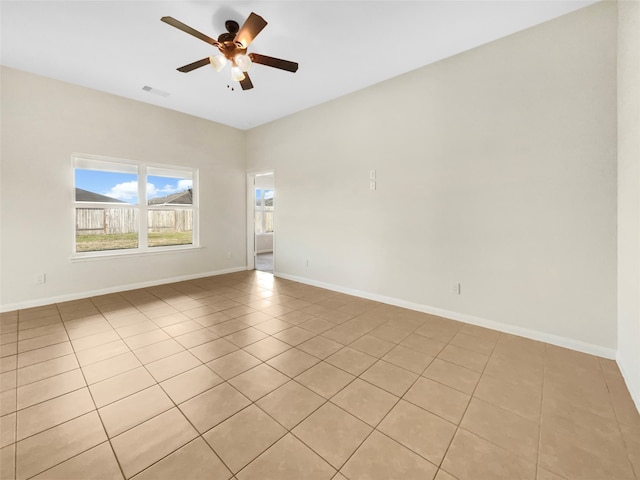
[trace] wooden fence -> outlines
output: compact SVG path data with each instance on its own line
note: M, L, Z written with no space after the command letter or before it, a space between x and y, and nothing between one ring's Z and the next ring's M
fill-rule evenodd
M138 210L125 208L76 208L76 235L93 235L134 233L138 231ZM177 210L148 210L148 232L176 232L193 231L193 216L191 210L175 209Z

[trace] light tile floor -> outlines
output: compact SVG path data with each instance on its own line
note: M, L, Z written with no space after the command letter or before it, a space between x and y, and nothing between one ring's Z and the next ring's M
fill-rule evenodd
M615 362L467 324L386 305L280 279L263 272L243 272L7 313L1 315L1 478L76 479L103 478L245 480L291 479L508 480L614 480L640 479L640 419Z

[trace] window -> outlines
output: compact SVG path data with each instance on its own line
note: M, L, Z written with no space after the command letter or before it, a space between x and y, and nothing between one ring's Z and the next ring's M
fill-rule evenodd
M273 203L274 191L270 189L266 189L256 188L255 229L255 234L269 233L273 233L273 220L274 210Z
M180 245L193 245L193 173L188 171L148 166L146 179L148 232L147 242L149 247Z
M85 156L78 156L73 159L75 186L75 253L100 252L117 253L114 251L141 252L197 245L197 213L196 190L197 170L184 167L177 167Z

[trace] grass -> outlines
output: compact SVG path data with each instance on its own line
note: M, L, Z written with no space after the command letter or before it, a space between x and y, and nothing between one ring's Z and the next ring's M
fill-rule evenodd
M128 234L112 234L90 235L76 235L76 252L102 251L109 250L130 249L138 247L138 233L130 233ZM192 231L184 232L154 232L148 234L148 245L151 247L162 246L185 245L192 244Z
M185 232L155 233L148 233L148 242L149 246L162 246L179 245L192 244L192 231L187 231Z

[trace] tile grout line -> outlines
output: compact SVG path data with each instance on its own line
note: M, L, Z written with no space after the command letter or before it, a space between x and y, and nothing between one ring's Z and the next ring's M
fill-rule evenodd
M291 433L295 438L299 438L295 436L295 435L292 431L296 426L300 424L306 419L310 416L316 411L320 408L327 403L331 402L332 404L344 411L341 407L335 404L329 399L324 399L325 401L314 410L311 412L303 419L290 429L287 429L287 433ZM283 437L280 437L279 439L274 442L270 445L253 459L250 463L244 466L243 469L251 463L263 453L267 450L281 438ZM281 353L264 361L261 360L262 364L267 364L267 361L280 355L285 353L293 348L297 348L297 346L292 346L292 347L284 352ZM274 390L271 392L269 392L254 401L253 401L251 405L255 405L256 407L261 408L256 404L258 403L256 402L265 397L271 393L276 390ZM338 394L338 393L346 388L357 378L359 378L359 376L354 376L354 379L333 395L334 396ZM332 355L328 355L327 357L323 358L314 357L317 358L321 362L319 363L325 362L328 357ZM307 340L307 341L322 335L322 333L314 333L314 337L311 338ZM279 424L281 425L278 421L269 415L268 412L264 412L264 410L260 409L262 411ZM231 416L235 416L236 415L250 406L249 404L248 406L235 413ZM231 377L227 380L231 380L229 379L234 378L237 376L238 376L247 371L252 370L250 369L243 372L242 372L238 374L233 377ZM321 457L319 458L324 458L316 452L310 447L307 444L307 447L311 449L315 453ZM292 380L295 381L295 378L293 378L289 377L289 381L288 379L287 383ZM272 337L279 332L275 332L274 334L266 334ZM347 346L348 345L342 345L341 350ZM217 424L216 426L214 426L210 429L206 431L208 431L214 429L212 428L216 428ZM227 420L228 420L228 418L220 422L221 423L222 423ZM347 414L351 415L353 415L348 412L345 411ZM312 365L314 366L309 367L309 369L316 365L318 364ZM398 398L398 402L395 403L397 404L400 400L400 398ZM298 375L299 375L305 372L300 372ZM416 382L420 377L419 375L418 378L417 377ZM239 473L242 469L237 472L235 473ZM257 366L252 368L255 368L259 365L255 365ZM234 352L230 352L229 354L233 353ZM326 337L322 336L324 337L322 338L328 338ZM276 318L278 317L274 317L272 318ZM267 320L265 321L269 321L271 320ZM221 358L223 357L219 357L217 358ZM304 384L303 387L306 388L308 387L304 387ZM298 439L301 441L303 440ZM234 386L232 385L231 385L232 387ZM220 337L223 338L225 337ZM398 345L400 344L395 344ZM307 353L309 352L304 352ZM402 368L404 367L399 367ZM262 323L264 323L263 321ZM294 326L293 324L292 326ZM289 328L291 328L290 326ZM266 333L265 331L264 333ZM302 343L304 343L303 341ZM314 356L313 354L312 356ZM328 363L327 361L326 363ZM337 368L339 368L338 366ZM347 373L349 373L348 371ZM297 381L296 383L298 383ZM213 388L215 388L214 386ZM229 418L231 418L230 416ZM357 418L356 416L355 418ZM219 423L218 425L220 425ZM426 370L426 367L425 368ZM394 405L395 407L395 404ZM374 428L375 430L375 427ZM359 449L359 446L358 447Z
M89 387L85 374L80 363L73 343L71 343L71 347L73 351L79 366L80 371L82 375L85 385L90 396L94 406L94 410L101 424L104 433L106 438L117 464L120 471L123 477L126 478L124 471L116 454L104 424L103 420L98 411L98 410L93 393ZM68 332L65 324L64 326L68 337ZM84 451L87 451L96 446L93 446ZM69 459L64 459L62 463ZM110 324L106 318L104 317L106 321Z
M536 457L536 468L535 472L537 477L540 467L540 459L542 443L542 435L543 423L542 425L543 415L544 395L545 385L547 381L547 345L545 342L544 347L543 373L542 384L541 397L540 412L538 422L538 449Z
M440 462L437 468L441 469L453 442L461 428L461 425L470 405L472 400L475 396L476 391L488 364L495 351L495 349L499 341L503 334L501 332L498 336L490 354L489 354L478 379L471 394L469 394L470 398L461 416L459 421L456 425L455 431L451 438ZM451 344L449 340L447 345Z
M337 471L326 459L294 434L292 430L302 423L323 406L330 402L329 400L313 391L309 389L311 391L323 399L324 401L310 412L302 419L290 428L285 426L271 415L260 407L257 403L260 400L266 397L288 383L292 381L301 386L308 389L308 387L301 384L291 377L283 373L285 375L290 379L280 386L260 397L254 402L245 408L245 409L254 404L260 411L264 413L272 420L285 429L285 434L280 437L257 455L239 470L234 473L234 477L248 467L270 448L277 443L288 434L292 435L295 438L302 443L332 468ZM228 420L228 418L210 429L209 431ZM232 417L236 415L235 413Z
M144 369L149 373L156 383L154 384L156 385L161 389L173 404L174 406L170 408L177 408L181 415L191 426L197 434L196 438L201 438L205 443L213 452L219 459L226 468L233 474L232 470L229 467L219 455L208 443L204 438L204 433L200 433L200 432L186 415L185 416L178 404L176 404L174 400L166 391L163 387L148 370L145 365L148 365L141 362L142 366L146 368ZM208 389L193 396L180 403L183 403L204 393L211 390L224 383L226 383L232 388L239 393L244 396L244 394L243 394L233 387L227 380L221 377L214 371L203 362L199 358L195 357L200 363L201 364L197 366L168 378L174 378L177 376L192 370L201 366L205 366L206 367L219 377L224 381ZM194 438L185 444L178 447L177 449L170 452L168 454L149 465L139 472L138 471L135 475L139 474L143 471L148 469L173 453L178 450L182 448L186 445L194 441L196 439ZM250 403L246 406L241 409L237 412L235 412L232 416L225 419L220 422L209 429L208 428L207 432L228 419L244 410L250 406L254 404L254 402L253 402L245 396ZM129 431L147 421L151 419L147 419L143 422L139 423L124 432L121 432L117 435L119 435L126 432L127 431ZM192 354L190 355L194 355L188 350L190 350L181 345L181 346L186 349L184 350ZM169 334L171 338L175 340L175 338L173 335ZM154 418L165 412L167 412L166 411L152 417L153 418ZM218 358L225 356L226 355L222 355L222 356L212 359L212 361ZM158 326L158 328L165 330L162 327ZM266 362L261 361L261 364L264 364ZM110 439L108 440L111 441L111 440L108 435L106 436ZM238 347L238 351L242 349ZM162 359L167 358L169 357L163 357ZM207 327L203 327L207 329L209 328ZM135 352L131 352L134 354L135 356ZM229 354L234 352L230 352L227 354ZM120 399L116 401L123 400L121 399ZM120 334L117 331L118 335ZM220 337L218 338L222 338L224 337ZM115 456L115 452L114 450L114 454ZM123 475L124 477L124 473L123 471ZM233 320L232 318L230 321ZM140 361L139 357L138 360ZM125 478L127 478L126 475ZM207 343L209 342L204 342ZM152 363L154 362L149 362ZM238 374L239 375L242 373ZM126 398L128 397L123 397ZM111 402L114 403L116 402Z
M623 433L620 420L619 415L615 407L613 400L613 393L606 379L606 376L602 367L602 361L598 359L598 364L602 372L609 399L616 421L617 429L619 433L625 447L627 460L631 469L631 471L637 479L640 477L640 471L636 471L636 467L631 460L630 455L630 449L627 447L628 443Z
M15 400L15 414L14 437L14 443L13 441L14 448L13 457L14 455L13 475L14 479L17 479L18 455L18 420L17 399L18 385L17 387L18 377L18 352L17 339L19 336L20 314L18 310L17 315L17 332L16 343L16 369L15 367L16 375L16 384L14 402Z
M169 409L141 422L124 431L119 433L118 435L114 436L114 438L139 426L148 421L161 415L174 408L176 408L180 414L189 424L194 430L197 434L195 438L180 446L174 450L173 450L166 455L147 466L140 471L135 473L134 476L139 474L155 465L172 454L189 444L198 438L201 438L225 466L229 471L231 471L226 464L215 451L211 448L203 437L203 436L187 416L183 413L178 404L177 405L172 397L171 397L148 369L147 364L143 363L133 350L130 350L140 363L143 368L144 368L154 381L156 386L158 386L169 399L173 406ZM128 478L124 473L124 471L116 454L111 442L111 438L107 433L107 438L110 444L115 458L122 472L123 478L128 479ZM204 362L202 362L199 358L194 355L194 359L195 358L201 363L197 366L168 378L174 378L177 376L192 370L201 366L206 366ZM134 393L110 403L109 405L129 397L139 392ZM148 319L158 326L158 328L164 331L163 327L161 327L152 319ZM206 392L210 390L221 384L218 384L210 389L204 390L206 391L198 393L196 396ZM181 344L180 344L184 351L188 352L193 355L190 351ZM121 338L124 343L129 347L121 336L119 332L115 331ZM156 360L161 360L169 357L173 355L169 355ZM169 333L168 335L175 341L175 337ZM185 402L191 399L196 397L189 397ZM182 353L183 352L178 352L174 354ZM225 381L220 383L227 383ZM146 388L151 388L153 385L152 386ZM141 312L143 315L145 313ZM160 343L159 341L155 343ZM152 361L148 363L153 363ZM208 366L209 370L211 370ZM105 432L106 434L106 427ZM104 429L104 423L103 426Z
M315 412L324 405L330 400L320 396L325 401L316 408L310 412L302 419L290 428L288 428L280 423L277 419L273 418L270 414L262 409L257 403L258 401L272 393L284 385L292 381L296 382L296 384L300 385L305 388L309 388L298 383L295 379L295 377L291 377L283 372L280 372L288 378L287 382L273 390L266 393L254 401L248 399L251 403L229 417L223 420L209 429L205 432L200 435L202 437L207 433L239 413L244 410L250 407L250 406L254 406L267 415L270 419L274 421L285 429L285 434L277 439L258 454L245 465L241 469L234 473L218 454L214 451L218 457L222 460L225 465L232 473L234 477L239 473L246 468L251 464L265 452L279 441L288 434L290 434L303 443L302 440L298 439L292 431L295 428L308 418ZM258 358L261 363L249 369L239 373L230 378L225 380L228 384L228 381L261 365L265 365L278 371L276 367L271 367L267 362L272 359L277 357L297 347L298 346L291 346L289 343L290 348L271 357L264 360ZM319 362L311 366L303 371L298 373L297 376L312 368L316 365L320 363L324 362L324 359L320 359L311 354L320 361ZM321 458L324 461L333 468L335 468L330 464L320 455L312 449L312 448L305 444L308 448ZM311 332L315 335L307 340L310 340L317 337L321 335L320 333ZM269 336L264 338L272 337L278 339L274 335L280 332L276 332L273 334L266 334ZM238 348L248 354L244 349L244 347ZM229 385L237 391L233 385L229 383ZM248 328L255 328L255 326L251 326ZM292 325L289 328L296 326L297 325ZM262 340L257 340L254 344ZM345 389L348 384L343 387ZM202 439L208 444L204 438ZM278 317L272 317L273 319ZM228 355L234 352L230 352ZM222 356L217 358L222 358ZM354 378L352 381L356 380Z
M159 413L148 419L144 421L137 424L113 437L114 438L135 428L150 420L159 416L165 413L173 408L177 408L183 418L185 418L198 434L199 433L197 429L192 425L188 418L186 417L175 403L170 395L168 395L162 386L151 373L148 369L146 365L140 359L136 354L134 350L126 343L124 339L117 330L113 329L127 347L132 354L133 354L144 369L150 376L154 381L156 386L158 386L167 396L174 406L169 409ZM101 415L100 415L96 405L94 399L94 404L96 407L96 411L99 417L103 427L106 436L111 448L113 454L120 469L122 475L125 480L127 480L130 478L125 475L124 469L112 443L112 438L107 431L105 425L104 427L104 422ZM138 472L136 472L133 476L137 475L148 468L154 465L160 461L186 445L192 441L192 440L185 444L180 446L176 449L170 452L165 456ZM155 385L151 385L151 386L128 395L106 405L110 405L116 403L116 402L132 396L141 391L145 390L154 386ZM105 317L105 318L111 326L111 322ZM136 306L132 304L134 308L139 311ZM153 323L157 325L157 323L150 319ZM144 313L140 311L145 317L147 316ZM198 360L203 365L199 358ZM163 328L158 326L161 330ZM93 395L91 392L92 398L93 400ZM169 336L172 338L173 340L173 336ZM186 348L185 351L189 351ZM161 358L167 358L166 356Z
M141 365L150 376L154 379L155 384L137 392L128 395L106 405L111 405L117 402L125 399L129 397L154 386L158 386L169 399L173 406L168 409L153 416L141 422L136 424L112 437L110 437L106 430L103 423L103 427L115 458L118 464L124 479L130 478L124 474L124 470L112 444L112 439L133 429L154 418L156 418L161 415L174 408L175 408L179 411L181 416L187 420L187 421L198 435L196 437L185 444L180 446L166 455L147 466L140 471L135 473L134 476L139 474L144 471L161 461L168 456L172 454L176 451L182 448L201 436L199 432L191 422L182 412L171 396L168 394L162 386L148 369L146 364L143 363L140 359L124 340L124 339L117 330L116 332L121 339L127 346L130 350L130 352L134 355ZM194 356L201 364L188 370L189 371L205 364L198 358ZM160 360L170 357L171 355L167 356L157 360ZM171 338L175 340L173 336L169 334ZM102 417L98 414L102 423ZM159 325L158 328L164 331ZM158 324L150 319L154 324ZM184 349L184 351L188 351L188 349ZM146 317L142 311L141 313ZM182 353L183 352L179 352L175 354ZM134 308L136 308L134 304ZM185 347L181 345L183 348Z
M428 364L423 370L421 374L417 374L417 377L401 396L397 396L391 392L387 392L390 393L398 398L394 404L389 410L372 429L358 445L356 448L347 458L336 470L339 474L341 470L358 451L371 435L375 432L377 432L385 436L394 442L397 443L408 450L417 455L436 467L436 474L439 466L434 464L430 461L411 449L402 444L396 440L390 437L383 432L378 430L378 426L382 423L396 406L403 400L404 396L418 381L422 377L422 373L428 368ZM325 403L330 403L338 408L342 410L346 413L363 422L366 426L371 426L357 417L330 400L333 398L350 385L357 379L359 379L371 385L384 391L388 391L384 389L367 381L366 379L361 378L361 376L379 361L383 360L383 356L387 354L386 353L382 356L377 358L376 362L362 372L346 385L328 399L327 398ZM303 440L296 436L297 438L315 453L319 456L324 459L324 457L317 452L310 446L306 444ZM393 364L398 367L411 373L416 373L405 369L403 367ZM399 343L391 342L397 346L401 344ZM304 420L296 424L300 425ZM434 356L432 360L429 364L436 358ZM358 339L365 335L369 334L367 333L358 338ZM412 333L416 330L422 326L416 328ZM392 347L390 351L396 347ZM292 432L291 432L294 436L296 435ZM306 420L310 415L305 418ZM329 464L334 468L333 465ZM387 323L386 321L383 325ZM404 337L405 339L408 335ZM390 340L382 339L388 341ZM354 342L358 340L356 339Z
M280 440L281 437L276 440L273 444L269 445L266 449L259 454L240 470L234 473L233 471L216 451L209 444L204 437L204 435L229 419L250 407L250 406L254 405L262 411L258 405L253 401L247 397L241 392L238 390L231 384L227 381L238 376L254 368L263 364L269 366L266 362L256 357L253 357L258 359L261 363L249 369L239 373L233 376L228 379L222 377L216 372L211 368L206 363L203 362L198 358L202 365L206 367L219 377L224 381L216 385L211 388L199 393L192 397L181 403L185 403L187 401L205 393L225 383L231 388L247 399L250 403L236 412L232 415L222 420L217 424L213 426L209 429L202 433L198 430L188 417L183 413L178 404L176 404L172 397L166 392L160 383L156 381L156 383L165 393L174 404L175 407L179 410L181 414L198 434L196 438L201 438L209 448L213 451L214 455L218 458L228 471L232 473L232 478L237 478L234 476L251 463L263 453ZM238 349L233 352L229 352L226 354L215 358L210 361L213 361L240 350L244 351L244 347L239 347L234 344ZM170 452L169 454L146 467L142 471L146 470L150 468L174 452ZM194 440L191 441L175 450L176 451L188 444ZM169 378L172 378L186 372L182 372L174 376ZM257 340L256 342L251 343L246 346L256 343L261 340ZM259 398L262 398L272 392L270 392ZM253 326L248 325L247 328L252 328ZM232 332L228 335L231 335L237 332ZM236 320L234 319L236 318L228 320L229 321ZM220 339L225 337L219 336ZM250 353L245 351L245 353L248 353L251 355ZM172 338L176 338L173 335ZM137 475L142 472L138 472ZM271 335L266 334L270 337ZM280 353L285 353L284 351ZM198 368L197 366L193 368ZM189 351L189 349L186 350ZM240 317L235 317L238 318ZM274 318L276 317L271 317ZM219 322L222 323L224 322ZM209 327L204 327L207 328ZM207 343L209 342L204 342ZM166 358L168 357L163 357ZM186 370L189 371L191 370Z
M107 434L103 424L96 407L95 401L86 381L81 365L80 365L78 361L78 369L83 376L85 384L84 386L57 396L27 407L23 410L32 406L38 405L73 392L86 388L90 396L91 396L94 408L91 412L87 412L81 415L72 418L58 424L45 429L28 436L20 440L21 441L34 436L53 429L60 426L70 422L74 420L90 413L95 412L101 422L107 440L98 444L99 445L94 445L72 456L61 461L56 464L49 467L42 471L35 474L38 475L47 471L63 463L84 453L109 440L109 438ZM69 337L65 322L62 319L62 323L69 342L72 349L73 355L76 356L75 349ZM15 460L16 467L16 471L14 474L17 478L17 447L18 441L16 432L16 462ZM68 372L63 372L58 374L42 379L43 380L61 375ZM56 304L59 314L60 314L58 306ZM16 422L16 430L17 428L17 420ZM45 346L40 348L46 348ZM76 370L73 369L69 371ZM76 359L77 362L77 356Z
M398 396L398 400L390 410L386 413L369 434L363 441L349 457L340 468L338 471L340 471L348 462L355 454L364 443L373 433L373 432L377 432L382 435L386 437L405 448L406 448L413 453L436 467L436 475L445 456L448 449L444 452L442 461L437 465L432 462L417 452L403 444L397 440L391 437L382 431L378 429L380 425L389 415L398 404L403 400L427 412L437 416L437 417L442 419L450 423L453 423L448 420L443 418L438 415L423 408L418 405L416 405L408 400L404 399L405 396L418 381L422 378L424 373L435 359L438 358L436 354L429 363L422 371L420 374L417 374L417 377L401 396ZM410 334L417 334L416 331L424 326L424 322L421 325L417 327L408 335L403 338L403 342ZM408 371L412 373L416 373L408 370L403 367L396 365L398 367ZM383 358L386 354L386 352L383 356L379 357L377 361L383 360ZM372 385L374 385L365 379L360 379ZM397 346L402 344L393 342ZM367 371L366 369L358 378ZM455 431L452 437L452 441L455 435ZM392 347L391 351L396 347ZM450 341L445 344L448 345ZM445 348L444 346L440 351ZM456 433L457 431L457 425L456 427ZM405 348L410 348L409 346ZM386 324L387 322L383 323Z
M402 400L412 404L419 408L424 410L423 408L408 401L404 399L404 395L411 389L413 385L419 381L422 376L424 372L436 357L432 357L432 359L427 366L423 369L422 373L418 374L399 365L389 362L383 358L386 354L386 353L381 357L377 357L375 362L353 379L350 383L346 385L332 396L330 399L326 400L325 404L326 403L330 403L344 411L348 414L361 421L370 427L372 425L368 424L361 419L349 412L345 410L339 405L331 401L331 399L338 395L342 391L346 389L350 385L355 382L356 379L359 379L364 382L376 388L378 388L394 396L398 399L391 408L381 419L376 425L372 427L372 430L358 446L354 452L348 457L338 470L338 473L342 467L344 467L349 460L357 451L362 445L373 433L375 431L385 436L396 443L403 446L403 447L407 448L412 452L424 459L430 463L432 462L413 450L400 443L396 440L390 437L386 434L378 429L378 427L391 412L400 402ZM409 386L403 395L398 396L391 392L389 392L383 388L379 386L374 384L363 378L360 377L369 370L374 365L380 361L383 361L389 364L402 369L410 373L418 375L413 383ZM345 370L338 366L331 364L329 364L348 373L352 375L352 373ZM449 422L448 420L443 418L436 414L430 413L437 416L442 419ZM396 343L392 342L397 346L401 345L400 343ZM350 345L346 345L342 348L348 347ZM396 347L392 347L391 351ZM303 422L302 421L298 423L298 425ZM327 361L325 359L321 361ZM362 336L369 334L367 333ZM422 352L417 351L421 354ZM357 339L353 341L355 342L357 340ZM405 348L410 348L409 346ZM366 353L365 351L361 353ZM357 337L360 338L362 337ZM375 337L378 338L380 337ZM384 340L386 339L381 339ZM415 351L417 350L412 350Z

